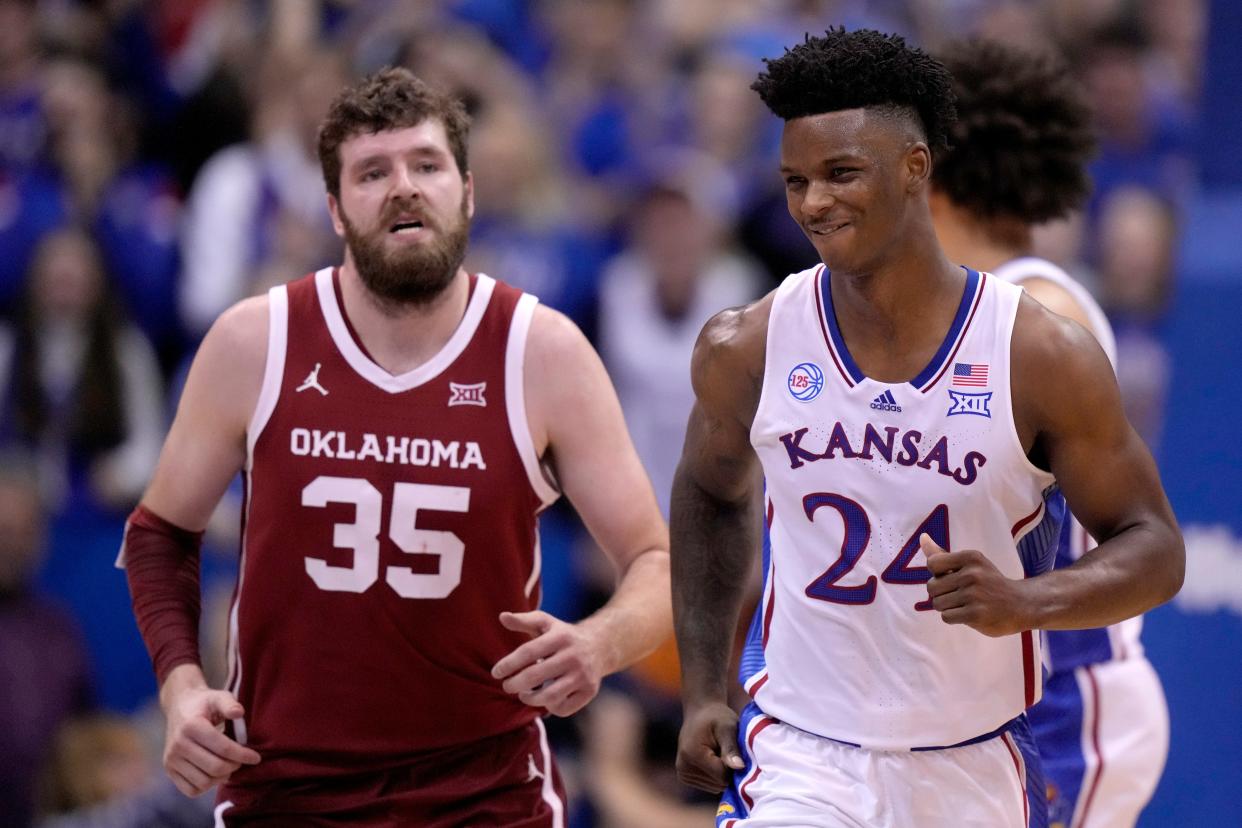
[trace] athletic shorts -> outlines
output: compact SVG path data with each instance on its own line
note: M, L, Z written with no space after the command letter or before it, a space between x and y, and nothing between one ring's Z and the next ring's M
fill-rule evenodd
M1053 674L1045 683L1042 701L1028 712L1033 733L1044 764L1051 825L1064 828L1131 828L1154 792L1166 762L1169 743L1169 717L1160 681L1147 659L1140 657L1079 667L1069 672Z
M716 821L717 828L1003 828L1043 828L1046 824L1043 777L1025 717L1015 719L997 735L958 747L907 751L883 751L866 749L811 734L774 720L752 703L743 711L739 724L739 742L746 767L735 773L732 785L723 794Z
M549 748L543 722L536 720L523 728L472 743L431 751L412 763L382 772L313 781L291 780L257 789L226 784L219 793L215 814L215 828L340 828L344 826L367 828L459 828L463 826L492 826L508 828L566 828L565 790Z

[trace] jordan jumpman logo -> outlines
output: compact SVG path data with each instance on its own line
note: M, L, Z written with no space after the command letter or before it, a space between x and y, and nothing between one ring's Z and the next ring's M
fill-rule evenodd
M314 368L300 386L296 390L296 392L301 392L310 388L313 388L325 396L329 393L319 382L318 375L321 367L321 363L316 363Z
M526 781L530 782L536 779L544 779L545 777L543 772L538 769L532 754L528 753L528 777Z

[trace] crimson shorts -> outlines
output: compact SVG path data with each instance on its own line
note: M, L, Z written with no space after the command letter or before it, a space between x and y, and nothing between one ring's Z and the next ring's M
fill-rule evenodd
M255 789L226 784L219 792L214 825L218 828L340 828L347 825L368 828L564 828L566 821L565 792L550 751L543 723L538 719L522 728L472 743L431 751L411 763L383 772L310 781L292 780Z

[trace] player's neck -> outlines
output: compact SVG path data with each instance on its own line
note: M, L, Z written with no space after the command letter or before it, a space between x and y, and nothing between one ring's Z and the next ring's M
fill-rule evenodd
M865 274L853 274L833 271L831 279L833 308L840 331L853 358L866 375L883 382L905 381L916 375L939 345L949 327L965 286L966 274L943 254L929 228L926 237L910 238L878 267Z
M372 361L391 374L400 375L419 367L437 354L453 335L464 315L469 297L469 277L464 269L459 268L447 287L436 297L426 304L397 306L382 300L364 286L349 258L338 270L343 311Z

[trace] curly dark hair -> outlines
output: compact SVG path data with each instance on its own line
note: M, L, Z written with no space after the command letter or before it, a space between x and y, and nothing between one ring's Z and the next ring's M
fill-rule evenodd
M959 118L950 131L951 149L933 169L933 185L958 205L983 217L1011 217L1033 225L1064 216L1081 205L1092 188L1085 166L1096 146L1091 111L1064 63L1050 54L1027 52L988 41L965 41L952 46L941 59L953 76Z
M356 135L417 126L428 118L440 120L444 124L452 154L463 178L468 170L467 147L470 119L461 101L423 81L408 70L400 67L388 67L364 78L360 82L342 91L333 101L318 134L318 154L327 191L339 198L341 165L339 146Z
M855 108L878 108L907 112L918 121L934 157L946 149L949 126L955 117L950 75L940 63L921 50L909 47L901 36L865 29L848 32L842 26L828 29L822 37L807 35L804 42L787 50L782 57L764 60L766 68L751 86L775 115L785 120Z

